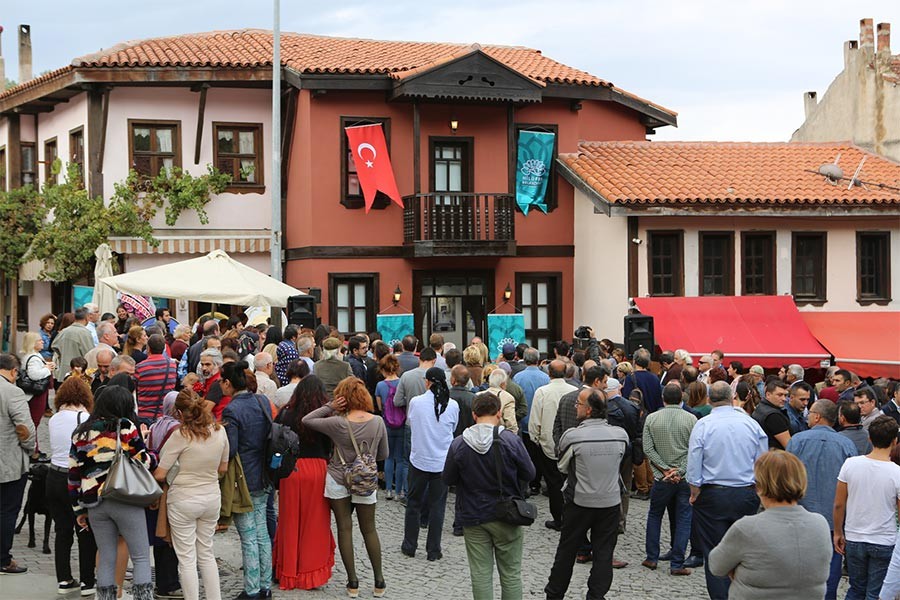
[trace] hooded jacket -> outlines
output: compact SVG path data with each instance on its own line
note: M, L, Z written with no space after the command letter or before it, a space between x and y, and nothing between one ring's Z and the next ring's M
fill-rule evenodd
M457 525L464 527L494 521L494 508L501 495L497 480L494 454L493 425L481 423L468 428L450 444L442 476L445 483L456 486L457 504ZM529 481L534 478L535 468L520 437L500 426L499 438L504 497L521 497L518 481Z

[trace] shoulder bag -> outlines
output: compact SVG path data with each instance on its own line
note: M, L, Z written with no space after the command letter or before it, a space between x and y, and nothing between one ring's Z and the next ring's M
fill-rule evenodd
M147 468L141 463L133 460L131 456L123 451L121 444L121 418L116 424L116 446L115 455L100 493L101 499L110 499L134 506L147 507L157 501L162 494L162 489Z
M16 383L16 385L26 393L34 396L42 394L47 391L51 380L51 376L36 380L30 378L27 371L28 363L36 356L31 356L20 371Z
M491 452L494 457L499 494L499 498L495 505L494 515L496 520L515 526L531 526L537 517L537 509L535 505L519 497L505 495L502 484L502 462L500 454L500 445L499 426L495 426L493 430L493 445Z
M377 474L377 464L375 458L371 453L367 441L362 441L362 451L352 430L352 423L347 419L347 425L350 438L357 457L349 464L345 461L338 445L334 445L343 469L344 484L352 495L361 496L370 496L376 491L378 479Z

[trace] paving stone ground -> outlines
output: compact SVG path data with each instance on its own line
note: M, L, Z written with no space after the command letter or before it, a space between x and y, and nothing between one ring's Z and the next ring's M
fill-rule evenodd
M416 600L430 598L453 600L471 598L468 566L463 539L452 536L452 510L448 508L443 537L443 559L435 562L425 561L424 548L425 529L420 533L420 551L414 559L400 553L403 530L404 507L398 502L385 500L380 494L376 516L377 526L383 549L383 559L388 598ZM618 539L616 557L629 563L626 568L614 571L613 583L607 598L626 600L663 600L700 599L707 597L702 568L685 577L670 577L664 563L655 572L639 566L644 557L644 532L648 502L632 500L629 512L628 531ZM13 549L15 558L30 569L26 576L0 576L0 600L40 600L65 597L56 594L53 557L41 553L40 537L43 531L43 516L37 516L38 542L36 549L27 548L26 532L16 536ZM547 497L533 498L539 509L538 521L526 531L523 558L523 589L525 598L543 598L543 589L552 564L559 534L543 527L543 521L550 517ZM231 599L242 591L240 543L234 527L215 537L215 549L220 568L223 599ZM347 579L339 556L336 552L334 575L325 587L311 591L289 591L273 590L274 597L283 600L347 598L344 586ZM357 530L354 538L361 599L369 596L373 580L361 536ZM567 598L584 598L590 565L576 565ZM40 429L41 439L46 442L46 418ZM843 579L838 597L844 596L848 583ZM664 519L662 540L668 540L668 526ZM499 584L495 575L495 599L500 597ZM73 552L73 571L78 559ZM447 500L452 508L453 495ZM79 598L77 594L65 598Z

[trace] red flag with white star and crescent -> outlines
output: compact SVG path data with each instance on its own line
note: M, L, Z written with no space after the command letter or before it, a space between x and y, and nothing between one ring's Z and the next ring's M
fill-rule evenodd
M402 208L403 203L399 193L392 169L383 131L381 124L373 124L345 128L357 173L358 179L364 195L366 214L370 209L378 191L383 192Z

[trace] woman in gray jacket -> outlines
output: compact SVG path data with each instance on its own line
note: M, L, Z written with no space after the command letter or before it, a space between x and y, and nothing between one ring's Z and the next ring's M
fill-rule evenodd
M721 577L728 575L732 580L728 596L730 600L820 600L824 598L832 554L830 528L825 518L798 505L807 488L807 475L803 463L792 454L778 450L770 450L758 458L754 468L757 493L765 510L761 513L741 518L731 526L721 541L709 554L708 566L711 573Z

